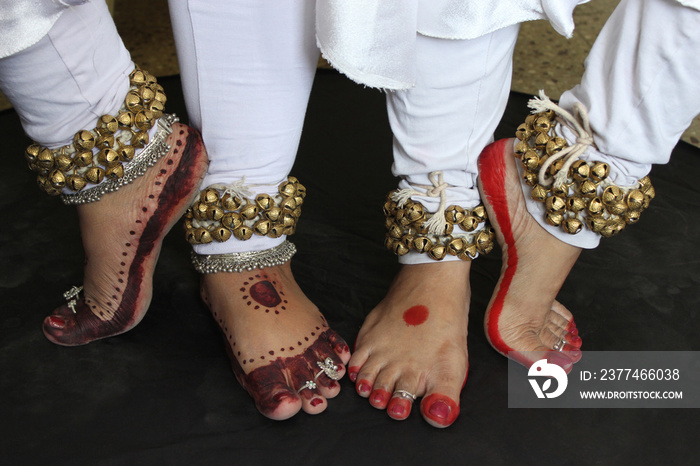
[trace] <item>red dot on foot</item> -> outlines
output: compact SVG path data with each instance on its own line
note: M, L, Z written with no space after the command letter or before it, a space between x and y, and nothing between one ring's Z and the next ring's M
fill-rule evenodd
M410 308L404 312L403 317L405 323L409 326L417 326L423 324L427 320L429 315L429 311L427 307L422 305L418 305Z

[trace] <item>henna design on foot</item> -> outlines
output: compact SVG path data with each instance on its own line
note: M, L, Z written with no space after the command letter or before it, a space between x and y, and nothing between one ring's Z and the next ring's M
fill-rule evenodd
M74 312L67 304L58 308L44 320L43 331L49 340L59 345L74 346L126 332L139 323L148 309L152 293L152 276L163 239L187 208L191 200L197 193L208 164L200 133L177 122L168 140L171 150L142 176L115 192L107 194L98 202L78 206L83 242L86 254L84 295L76 303ZM109 231L99 230L106 225L110 226ZM135 212L131 206L135 204L139 206Z

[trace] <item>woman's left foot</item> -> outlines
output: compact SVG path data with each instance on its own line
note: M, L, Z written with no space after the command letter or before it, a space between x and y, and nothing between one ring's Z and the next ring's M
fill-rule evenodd
M391 419L402 420L409 416L415 397L423 397L420 406L421 414L428 423L436 427L447 427L455 421L460 411L459 400L468 370L467 333L468 308L470 297L469 278L470 262L448 261L434 263L403 266L383 301L368 315L360 331L353 356L348 364L349 377L355 383L358 394L369 399L371 405L379 409L386 409Z

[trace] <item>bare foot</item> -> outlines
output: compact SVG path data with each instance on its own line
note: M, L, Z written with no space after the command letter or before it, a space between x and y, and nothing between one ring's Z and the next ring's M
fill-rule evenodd
M501 140L485 148L479 159L480 180L479 186L484 204L502 250L502 266L501 275L486 312L485 327L488 340L497 351L529 367L536 360L544 358L562 367L568 372L581 356L581 340L570 312L555 300L556 296L582 250L560 241L543 229L532 217L526 208L517 169L512 140ZM567 341L562 351L554 351L556 344L563 339Z
M318 309L302 292L293 277L289 262L282 265L249 272L205 274L202 279L202 298L211 310L224 335L233 370L238 380L253 398L259 411L268 418L282 420L291 417L301 409L310 414L318 414L327 408L327 399L337 396L341 386L318 365L330 358L332 366L337 366L337 379L345 373L345 365L350 358L349 347L341 337L330 329L325 319Z
M67 346L80 345L128 331L140 322L148 309L152 295L152 277L164 237L184 213L198 190L209 163L198 131L176 122L167 141L171 148L167 154L132 183L104 196L98 201L78 206L82 240L85 252L84 293L75 306L75 314L66 304L60 307L44 320L43 329L47 338L54 343Z
M368 397L371 405L379 409L386 409L389 416L398 420L407 419L412 407L412 402L408 397L395 396L400 389L422 398L420 409L426 421L436 427L447 427L455 421L459 413L459 397L465 382L468 369L467 338L468 309L470 296L469 280L470 262L455 261L403 266L386 296L367 317L359 333L354 354L349 363L349 376L361 396Z

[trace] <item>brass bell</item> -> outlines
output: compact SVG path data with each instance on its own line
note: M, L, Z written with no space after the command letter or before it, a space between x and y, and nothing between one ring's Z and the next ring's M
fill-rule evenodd
M414 222L422 219L425 215L423 207L420 203L415 202L407 205L406 209L405 214L409 221L410 222Z
M143 109L142 104L141 98L137 91L132 90L127 93L125 100L125 105L128 111L135 113L139 112Z
M519 125L516 131L516 138L520 140L521 141L528 141L532 135L532 131L528 125L523 123Z
M239 213L235 212L228 212L221 218L220 223L224 226L230 229L235 229L239 227L243 224L243 220Z
M274 222L278 220L282 216L282 212L283 212L281 208L276 206L277 205L273 205L272 207L268 209L265 213L265 216L270 220Z
M154 100L150 102L148 106L148 110L152 113L155 119L162 117L165 108L164 103L161 102L157 100Z
M284 197L280 203L280 207L283 209L288 210L293 210L297 208L297 204L294 199L294 197Z
M70 170L73 166L73 161L68 155L64 154L60 154L55 157L54 161L56 168L62 171L62 172L66 172Z
M587 226L588 224L589 229L595 233L600 233L603 228L607 225L607 220L602 217L588 217L586 220Z
M215 227L211 232L212 239L218 242L224 242L230 239L232 235L232 231L227 228L223 227Z
M610 166L606 163L600 162L596 162L593 166L590 171L590 177L594 182L599 182L605 179L609 176Z
M124 162L128 162L132 160L135 154L135 149L133 146L120 144L117 150L118 155L120 160Z
M137 148L143 148L148 144L149 140L149 134L145 131L137 131L133 133L131 141L132 145Z
M238 209L242 203L241 199L230 194L228 192L222 196L221 200L221 204L223 208L229 211L233 211Z
M31 144L25 151L25 157L28 163L32 164L35 163L38 155L41 151L43 147L37 144Z
M60 189L64 187L66 183L66 178L64 174L60 170L54 169L49 174L48 179L52 187L57 188L55 189Z
M119 157L118 153L112 149L101 149L97 154L97 160L100 165L106 166L118 161Z
M75 191L79 191L83 189L87 184L86 180L82 176L78 175L71 175L67 177L66 184L71 190Z
M85 173L84 175L87 181L94 184L97 184L103 181L105 174L104 170L99 167L90 167Z
M302 208L298 207L292 212L292 216L296 217L294 218L299 218L301 214L301 209Z
M535 137L535 144L536 148L540 150L544 150L550 138L547 133L538 133Z
M136 86L140 86L146 83L145 75L146 77L146 72L137 67L131 72L130 76L130 81L131 85Z
M550 119L546 116L540 116L536 118L533 124L533 130L542 133L548 133L551 128L551 123Z
M103 134L114 134L119 128L119 123L115 117L107 114L102 116L98 119L97 128L98 133Z
M425 253L429 251L433 246L433 242L428 238L424 236L418 236L413 239L412 248L416 251L420 253Z
M279 190L280 194L287 197L292 197L297 193L297 189L295 185L295 183L287 181L281 184L280 183Z
M393 238L398 240L399 239L403 236L403 230L400 226L395 223L393 223L389 229L388 231L388 235Z
M447 251L445 246L441 244L436 244L427 252L428 256L435 260L439 261L443 259L446 255Z
M100 134L95 140L95 146L99 149L111 149L114 145L115 139L113 134Z
M263 194L258 194L255 199L256 204L257 204L260 209L265 210L269 209L270 207L274 205L274 201L268 194L262 193Z
M245 225L241 225L233 231L234 236L239 240L247 240L251 238L253 234L253 230L249 227Z
M194 234L194 239L196 243L194 244L207 244L212 242L213 240L212 236L208 230L202 227L195 229Z
M596 197L598 189L598 184L590 180L586 180L580 185L579 189L581 194L585 197Z
M294 228L285 228L282 224L276 223L277 224L273 224L268 233L268 236L273 238L277 238L283 235L284 234L293 234L294 230Z
M523 167L528 170L533 171L539 167L540 163L540 159L538 154L533 150L529 150L522 156L521 160Z
M92 150L95 146L95 138L93 134L89 131L85 130L81 130L75 134L73 141L74 144L77 149L88 150Z
M155 90L152 86L144 85L139 89L139 93L141 98L144 102L149 102L155 98Z
M194 218L198 220L207 220L207 215L208 205L200 201L193 203L192 209Z
M546 198L547 198L548 190L542 186L538 184L533 187L531 195L531 198L539 202L545 202Z
M399 256L403 256L409 252L409 249L402 243L398 241L392 243L392 248L393 252Z
M472 209L470 214L476 217L480 223L485 221L487 218L487 214L484 205L480 205Z
M477 236L475 242L476 246L479 251L485 254L491 251L493 245L493 241L492 236L493 234L491 230L483 229L485 230L480 231Z
M134 114L133 113L128 111L124 111L124 112L119 113L116 118L119 123L120 126L126 128L131 128L133 125L134 118Z
M563 167L564 163L565 163L563 159L559 159L550 165L548 170L549 174L553 176L557 174Z
M584 181L589 177L590 173L590 167L584 160L578 160L572 164L570 171L571 177L575 180L580 182Z
M272 227L272 223L268 219L264 219L256 222L253 226L253 230L255 234L262 236L266 236Z
M478 226L480 222L478 218L472 215L467 215L464 219L460 224L461 228L465 231L467 232L471 232L475 230Z
M220 207L216 205L209 205L207 209L207 219L215 221L220 221L223 217L225 215L225 211Z
M147 109L143 109L137 113L134 118L134 123L136 127L143 131L148 131L154 125L155 117L151 111Z
M624 219L626 224L632 224L637 223L641 216L641 211L637 210L628 210L624 215Z
M163 105L165 105L167 101L167 97L165 93L163 92L162 88L159 84L156 88L156 90L154 98L154 102L158 102Z
M514 149L515 154L519 157L522 157L530 148L526 141L519 141L519 142L515 144Z
M538 175L534 173L530 172L524 172L523 174L523 178L526 184L532 187L533 186L538 183Z
M618 203L622 201L624 197L624 193L622 191L618 186L613 185L606 187L601 197L602 201L606 206L610 206Z
M547 143L546 148L546 152L548 155L552 155L560 151L567 146L567 142L564 138L558 137L552 137Z
M258 208L256 205L248 203L240 208L240 212L242 217L247 220L251 220L255 218L258 214Z
M628 208L626 203L622 201L619 202L614 204L607 207L608 212L614 215L623 215L626 211L627 213Z
M459 254L466 248L466 241L462 238L453 238L447 245L447 252L451 255L457 256Z
M212 188L206 188L200 192L200 201L207 204L216 204L219 199L219 194L217 190Z
M546 199L545 206L548 211L554 213L558 213L564 211L566 207L566 202L562 197L558 196L551 196Z
M536 119L539 115L534 114L530 114L526 117L525 122L525 123L528 127L532 128Z
M105 169L105 176L110 179L121 179L124 175L124 169L122 163L118 162L113 162L107 165Z
M630 210L636 211L637 210L641 210L644 206L644 194L640 189L631 190L627 196L626 202Z
M559 213L547 212L545 216L545 219L547 223L553 226L560 226L564 220L564 218L563 214Z
M569 234L577 234L582 230L583 226L582 222L576 218L568 218L563 221L562 227L565 232Z
M475 257L478 253L479 252L477 247L476 244L467 244L467 245L460 255L458 257L461 259L465 260L469 260L473 257Z
M93 163L93 153L90 151L80 151L75 154L73 158L73 162L76 166L81 167L87 167Z
M599 197L595 197L588 203L587 213L592 216L599 216L603 214L605 210L605 207L602 201Z
M583 198L579 197L569 197L566 201L566 210L576 213L581 211L586 208L586 202Z

